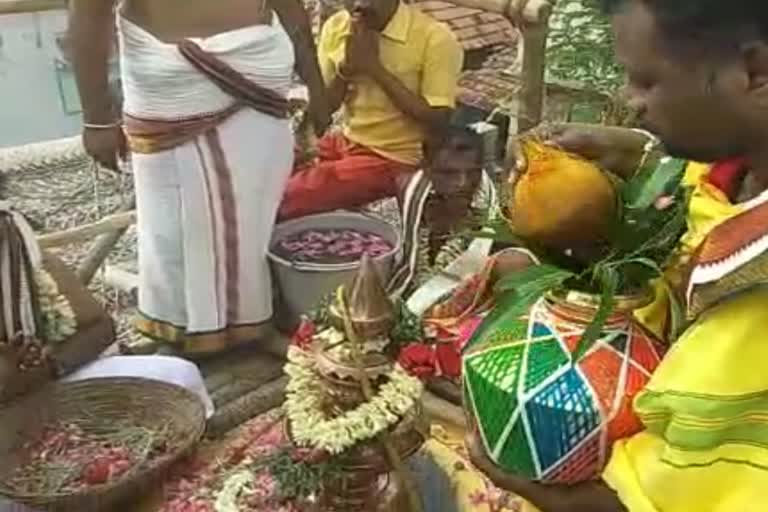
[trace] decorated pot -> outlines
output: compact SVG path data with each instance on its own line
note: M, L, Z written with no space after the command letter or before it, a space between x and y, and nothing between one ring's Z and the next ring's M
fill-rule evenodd
M662 345L635 321L632 313L650 302L652 298L643 293L619 297L597 341L581 357L577 353L580 339L598 310L599 297L575 292L564 292L543 297L522 317L505 322L475 339L463 358L463 378L465 406L470 420L478 430L490 459L508 472L540 482L571 484L597 478L601 473L612 444L639 431L642 425L632 410L633 399L646 385L662 357Z

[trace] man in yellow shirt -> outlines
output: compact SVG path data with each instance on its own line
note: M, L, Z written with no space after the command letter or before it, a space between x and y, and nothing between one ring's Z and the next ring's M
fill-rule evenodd
M680 241L679 254L672 261L672 281L683 281L677 292L683 302L687 323L645 388L634 400L634 410L645 427L640 433L614 443L602 480L570 487L535 484L503 472L485 455L482 443L475 434L467 442L476 466L501 487L516 492L545 512L763 512L768 506L768 373L764 368L768 355L768 157L768 3L764 0L725 2L721 0L602 0L614 25L617 56L627 70L630 99L643 125L659 136L669 154L713 165L690 164L684 184L695 187L689 204L688 231ZM559 137L558 143L591 158L607 161L599 147L590 147L589 137Z
M344 110L343 133L326 135L318 144L319 161L296 171L289 182L279 216L282 220L335 209L355 207L398 194L398 175L414 171L420 162L423 141L437 128L447 124L455 104L458 80L463 61L462 48L448 27L400 0L345 0L345 9L330 18L323 27L318 48L320 66L327 86L331 111Z

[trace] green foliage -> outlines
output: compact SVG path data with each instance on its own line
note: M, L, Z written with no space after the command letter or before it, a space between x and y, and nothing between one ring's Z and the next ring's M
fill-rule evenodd
M551 21L547 59L548 73L552 78L580 82L589 87L601 92L612 94L621 86L623 79L622 68L615 62L611 30L608 20L597 8L591 0L558 0Z
M496 305L487 316L475 332L464 349L465 351L471 348L477 340L483 339L487 331L492 330L497 325L520 317L548 291L559 288L567 281L575 277L573 273L553 265L543 264L529 267L519 272L509 274L499 281L495 287Z
M285 499L298 500L303 500L319 494L323 487L324 482L339 475L340 469L338 462L333 459L318 462L314 462L297 460L293 455L294 448L285 448L276 453L253 464L251 470L258 471L266 468L276 481L280 496Z
M396 313L395 324L390 333L391 341L396 345L402 345L425 339L424 328L420 317L412 312L408 308L405 302L398 299L395 303Z

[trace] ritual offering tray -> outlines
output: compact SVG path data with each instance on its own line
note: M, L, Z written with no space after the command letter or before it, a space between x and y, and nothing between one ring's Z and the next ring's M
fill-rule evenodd
M479 336L464 356L463 369L465 404L472 421L480 434L489 457L504 470L529 479L546 483L572 484L598 478L603 469L612 443L640 431L641 425L632 408L633 398L645 387L662 356L660 344L632 318L633 311L647 304L651 298L644 294L617 297L615 305L597 340L585 354L578 354L579 342L597 312L599 297L576 292L548 293L525 314Z
M194 447L203 435L205 424L204 406L196 396L183 388L160 382L134 378L105 378L68 383L57 383L3 411L0 417L0 494L11 500L38 509L60 512L111 511L126 499L138 495L157 480L171 464Z

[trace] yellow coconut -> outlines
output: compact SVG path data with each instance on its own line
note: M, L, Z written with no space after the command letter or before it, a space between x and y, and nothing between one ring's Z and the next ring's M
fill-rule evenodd
M565 249L595 245L605 241L611 223L616 215L617 193L612 180L591 162L569 153L533 140L521 141L522 167L509 195L508 214L513 230L524 238L548 247Z

